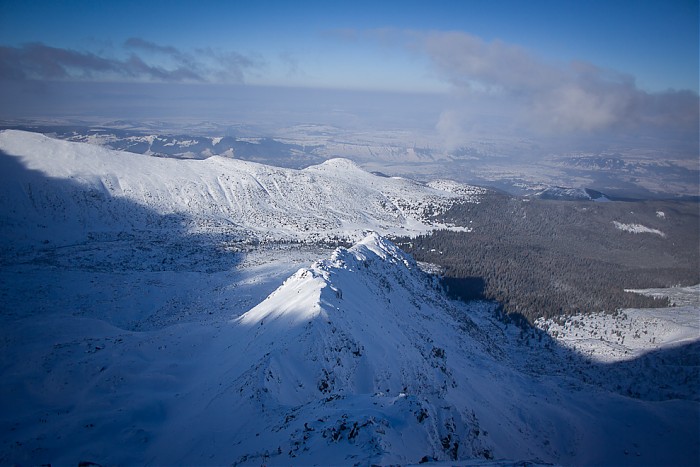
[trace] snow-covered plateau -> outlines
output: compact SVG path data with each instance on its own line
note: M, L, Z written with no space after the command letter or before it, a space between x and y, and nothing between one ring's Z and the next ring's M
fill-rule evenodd
M456 184L450 185L448 189L431 187L403 178L389 178L372 175L346 159L333 159L303 170L286 169L216 156L203 160L189 160L160 158L112 150L90 144L61 141L34 133L6 129L0 133L0 149L4 154L2 180L4 185L0 200L8 209L3 210L4 232L24 237L32 235L41 240L73 239L77 233L123 230L125 225L131 229L150 231L177 228L199 233L223 233L231 238L265 240L317 241L341 238L359 239L363 230L370 229L387 234L408 234L424 232L436 227L430 218L458 202L477 202L484 189ZM30 232L23 228L28 223L37 225Z
M544 463L570 465L693 465L700 462L699 360L697 326L690 313L673 327L650 325L633 357L600 361L539 329L522 329L497 318L495 303L449 301L438 280L379 233L430 230L430 213L452 202L478 202L479 191L440 182L426 186L406 180L372 176L347 161L335 160L299 171L215 158L200 161L171 160L124 153L17 132L1 132L0 136L2 245L0 261L0 402L0 464L203 465L374 465L432 463L436 465L517 465ZM357 240L350 248L327 249L310 241L326 233ZM254 243L263 239L300 241Z

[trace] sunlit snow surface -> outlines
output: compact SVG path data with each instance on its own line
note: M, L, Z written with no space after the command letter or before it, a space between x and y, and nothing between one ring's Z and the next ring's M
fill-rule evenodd
M34 222L38 228L16 233L22 236L70 238L77 231L111 231L128 221L132 229L179 228L202 234L217 233L240 239L318 241L346 238L359 239L366 228L386 234L416 234L438 227L430 218L459 202L477 203L484 189L453 183L446 187L431 187L407 179L376 176L364 171L348 160L335 159L301 170L285 169L216 156L203 160L183 160L154 157L112 150L88 144L67 142L28 132L6 130L0 132L0 150L6 154L3 164L7 203L14 203L13 209L3 212L8 230ZM48 222L53 220L52 232L46 231Z
M0 271L0 369L0 464L205 465L347 465L441 463L445 465L512 465L519 461L584 465L655 465L698 464L697 352L605 364L594 363L544 335L496 320L491 303L448 301L435 277L423 273L412 259L377 233L364 234L352 248L332 250L301 244L245 244L223 229L212 199L231 210L235 199L216 198L208 171L174 161L162 166L135 159L127 164L119 153L76 145L56 146L47 138L1 133L2 150L16 155L0 157L5 168L0 193L3 226ZM342 177L367 177L342 160L307 171L276 196L256 198L262 211L287 200L285 193L313 192L312 180L334 193L336 188L356 186ZM400 179L387 186L384 201L399 198L419 210L423 194L443 199L447 194ZM296 227L276 230L264 218L222 217L256 232L301 233ZM265 166L244 165L256 174L278 172ZM358 210L363 226L376 222L366 211ZM407 229L424 221L402 214ZM346 215L342 210L323 222ZM340 192L349 204L351 192Z
M662 289L645 289L628 291L656 297L669 297L674 306L670 308L638 309L625 309L613 314L604 313L581 315L570 317L562 321L539 319L536 324L540 328L545 330L563 344L598 361L609 362L632 359L653 350L696 342L700 340L700 285L684 287Z

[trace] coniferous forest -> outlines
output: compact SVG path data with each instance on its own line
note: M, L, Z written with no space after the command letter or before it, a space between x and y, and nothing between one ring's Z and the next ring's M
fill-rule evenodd
M600 311L613 312L621 308L668 306L667 300L658 300L624 291L630 289L696 284L700 282L699 219L697 202L666 201L612 202L560 201L512 197L502 193L491 192L478 204L457 204L437 219L448 224L468 227L469 232L439 230L430 235L395 240L418 260L441 266L445 284L451 296L464 299L484 298L499 301L506 312L521 314L531 321L540 316L548 317ZM635 233L621 229L620 226L643 226L651 231Z

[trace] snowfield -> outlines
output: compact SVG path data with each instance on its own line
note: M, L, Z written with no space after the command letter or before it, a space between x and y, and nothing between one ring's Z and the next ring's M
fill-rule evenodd
M665 238L667 234L657 229L650 228L640 224L627 224L614 221L613 223L617 229L627 232L636 234L643 233L650 233L658 235Z
M454 202L478 202L479 192L441 182L432 188L409 180L374 177L346 160L334 160L299 171L215 158L199 161L160 159L49 139L37 134L0 132L0 219L2 223L0 254L0 402L0 464L205 465L386 465L390 464L483 465L561 464L566 465L697 465L699 461L700 396L700 345L690 303L671 309L688 312L663 320L631 314L616 327L600 317L585 325L631 351L622 358L597 359L542 330L518 327L497 318L496 303L449 301L437 277L429 274L380 233L430 230L430 213ZM312 242L335 235L358 239L352 247L329 249ZM577 332L582 325L563 327L561 333ZM636 347L629 346L637 329L641 334Z
M637 358L650 351L691 343L700 340L700 285L690 287L663 289L629 290L629 291L657 297L669 296L674 306L670 308L638 309L626 309L613 314L600 313L569 317L564 321L539 319L536 323L537 327L546 331L564 345L599 361L610 362Z
M284 169L216 156L203 160L167 159L111 150L94 145L56 140L39 134L12 130L0 131L0 150L10 157L4 161L3 181L7 184L2 193L4 203L12 206L4 220L9 229L31 223L43 226L49 220L63 226L60 236L70 236L72 232L113 230L125 224L135 229L148 230L173 227L164 223L176 224L181 228L201 233L220 233L245 240L317 241L361 238L363 230L369 229L384 233L405 234L420 233L438 227L430 218L458 202L478 202L483 189L456 184L448 190L433 188L405 179L373 176L348 160L334 159L303 170ZM44 227L16 235L38 235L40 240L57 235ZM66 182L57 187L57 180ZM131 205L142 208L136 212Z

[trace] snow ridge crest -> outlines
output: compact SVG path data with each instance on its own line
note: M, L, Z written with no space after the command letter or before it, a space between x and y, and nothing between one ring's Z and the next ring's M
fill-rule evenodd
M374 274L395 274L401 272L396 270L396 265L402 265L404 269L416 271L417 269L415 261L394 244L374 231L369 231L363 239L350 248L339 247L332 254L330 258L317 261L310 266L300 269L287 280L263 302L240 317L237 321L245 325L258 324L270 319L281 320L290 325L322 315L327 316L322 310L323 299L321 290L329 288L338 298L342 298L342 293L335 283L339 271L355 272L370 268Z
M458 386L457 372L447 360L448 354L458 369L464 367L464 359L480 353L480 343L469 332L475 326L465 314L455 314L436 281L416 267L415 262L395 245L375 232L370 232L352 248L337 248L331 257L299 270L262 302L233 322L242 358L234 364L239 377L227 382L251 411L269 418L266 423L279 424L280 440L287 440L299 436L300 442L282 451L304 464L307 456L323 456L333 464L352 455L366 464L417 462L425 456L442 460L483 457L489 450L475 435L479 422L473 412L462 406L445 405L445 401ZM275 413L267 413L260 407L275 407ZM251 447L259 441L252 437L246 441Z

